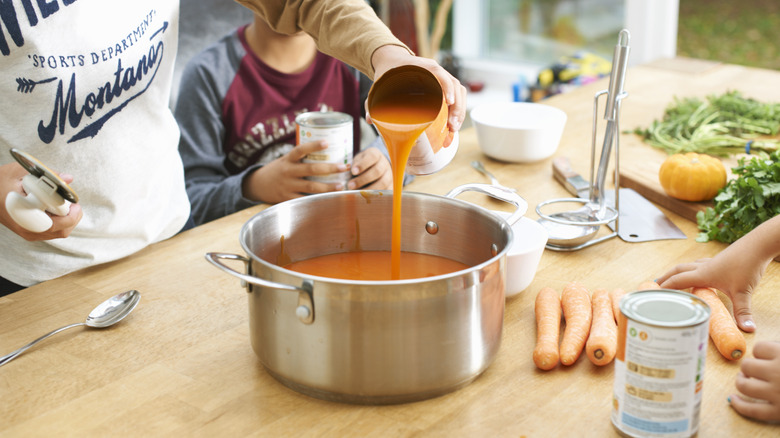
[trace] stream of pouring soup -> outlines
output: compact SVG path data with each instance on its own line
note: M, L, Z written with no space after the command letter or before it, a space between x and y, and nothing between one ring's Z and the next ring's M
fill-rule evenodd
M382 100L374 102L370 110L371 119L385 141L390 157L393 180L393 195L391 249L391 274L393 279L400 278L401 254L401 210L404 173L410 152L419 136L433 123L442 107L442 95L427 93L413 96L402 94L395 94L385 95Z

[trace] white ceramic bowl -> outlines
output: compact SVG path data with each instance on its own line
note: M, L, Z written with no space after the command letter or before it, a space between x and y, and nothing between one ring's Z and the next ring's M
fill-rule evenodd
M495 102L482 104L471 110L470 115L475 127L479 145L484 154L495 159L508 162L534 162L550 157L557 150L567 118L566 112L546 104L521 102Z
M512 226L513 232L513 240L507 255L505 296L511 297L525 290L531 283L535 275L548 238L548 231L538 222L527 217L522 217ZM507 220L512 213L497 211L491 211Z

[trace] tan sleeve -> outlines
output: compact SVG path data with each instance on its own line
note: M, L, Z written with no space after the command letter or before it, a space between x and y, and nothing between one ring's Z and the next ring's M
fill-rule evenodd
M369 5L363 0L235 0L266 20L272 29L280 33L289 34L303 30L314 38L320 51L343 61L358 69L372 79L374 74L371 58L375 50L384 45L397 45L411 50L393 35L387 27L376 15Z

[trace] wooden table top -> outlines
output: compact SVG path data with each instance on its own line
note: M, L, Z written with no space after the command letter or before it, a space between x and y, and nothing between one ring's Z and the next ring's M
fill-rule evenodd
M408 436L431 435L462 436L618 436L610 421L613 378L613 366L595 367L583 356L574 365L543 372L536 369L530 356L535 342L534 299L538 290L547 285L560 291L567 282L576 280L591 288L636 288L641 282L654 279L675 264L715 255L725 245L695 242L696 224L672 213L667 214L688 239L630 243L615 238L577 252L544 251L534 282L523 292L507 300L502 343L494 362L477 380L458 391L427 401L387 406L363 406L322 401L294 392L273 379L262 367L250 346L246 292L235 278L217 270L203 259L206 252L242 253L238 237L241 226L264 207L258 206L185 232L127 258L49 281L0 299L0 354L5 354L55 328L83 320L93 307L116 292L132 288L143 292L140 304L127 319L107 330L74 328L48 339L0 369L0 436L292 436ZM675 96L702 96L734 89L765 101L780 101L780 72L675 58L629 69L621 128L644 127L658 117ZM462 183L487 181L468 165L478 158L506 185L516 187L529 204L529 217L536 218L533 208L541 201L570 195L552 178L551 159L531 164L509 164L492 160L480 153L473 128L461 131L460 149L453 163L435 175L417 178L406 190L442 194ZM744 419L727 405L740 363L725 361L710 343L706 365L699 436L777 436L780 428ZM575 169L587 176L594 92L606 88L606 79L545 101L568 112L568 121L557 154L571 157ZM771 263L752 300L758 331L746 336L749 352L756 340L780 340L780 263ZM629 133L621 136L621 163L658 158L659 153ZM501 208L501 203L469 192L461 198L492 208Z

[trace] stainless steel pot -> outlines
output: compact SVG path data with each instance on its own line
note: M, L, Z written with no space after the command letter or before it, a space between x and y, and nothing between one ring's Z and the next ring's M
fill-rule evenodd
M248 257L221 253L207 253L206 258L217 267L241 279L248 289L251 344L267 371L286 386L310 396L342 402L373 404L402 403L434 397L464 386L481 374L490 365L500 345L503 321L506 254L512 239L511 225L526 212L527 202L509 190L482 184L468 184L455 189L445 196L403 192L402 221L402 250L447 257L466 264L471 268L445 275L411 280L381 281L353 281L312 276L284 269L280 265L321 255L358 250L390 250L392 191L350 191L308 196L272 206L250 219L241 229L240 242ZM515 205L517 209L507 221L481 208L453 197L465 191L479 191ZM246 274L224 264L225 259L245 261Z

